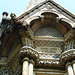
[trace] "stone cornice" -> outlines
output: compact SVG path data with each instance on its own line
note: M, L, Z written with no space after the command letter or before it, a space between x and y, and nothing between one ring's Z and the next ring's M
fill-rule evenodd
M37 72L46 72L46 73L50 72L48 73L52 72L56 72L57 74L57 72L61 73L65 73L66 71L58 69L49 69L51 68L47 69L46 68L42 68L38 69L40 68L35 68L34 71Z

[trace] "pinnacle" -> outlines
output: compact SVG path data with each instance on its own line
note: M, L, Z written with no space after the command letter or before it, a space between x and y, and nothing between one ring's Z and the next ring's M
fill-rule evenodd
M25 12L31 9L42 2L46 1L48 0L30 0L30 1L26 9L25 8Z

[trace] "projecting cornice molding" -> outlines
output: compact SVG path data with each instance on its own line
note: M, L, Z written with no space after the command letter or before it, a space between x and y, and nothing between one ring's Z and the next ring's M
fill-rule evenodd
M22 62L25 57L26 59L26 57L30 59L28 60L33 60L35 63L35 67L39 67L43 68L41 67L46 68L57 68L57 67L62 69L66 69L65 68L64 66L69 62L73 63L73 62L75 59L75 49L71 49L62 53L60 56L59 60L55 59L56 60L52 60L40 59L39 54L36 50L30 47L26 46L24 46L23 48L22 46L20 53L20 57L21 61L19 62Z

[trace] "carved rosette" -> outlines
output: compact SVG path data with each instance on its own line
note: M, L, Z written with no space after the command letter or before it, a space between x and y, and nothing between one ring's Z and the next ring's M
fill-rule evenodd
M35 61L35 62L39 59L39 55L37 51L34 49L30 47L26 46L25 46L23 47L22 47L19 55L21 59L21 61L25 58L27 57L28 58L31 60Z
M74 59L75 61L75 49L70 49L70 50L63 52L60 56L60 62L63 66L64 65L68 62L70 61L71 63Z

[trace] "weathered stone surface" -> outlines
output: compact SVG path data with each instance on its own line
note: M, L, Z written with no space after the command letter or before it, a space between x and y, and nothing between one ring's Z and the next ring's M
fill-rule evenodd
M15 14L11 14L11 19L7 18L8 14L5 12L2 14L4 15L1 22L0 23L0 38L1 42L0 47L0 75L21 75L22 73L22 64L23 66L23 74L26 75L28 74L28 69L29 71L29 75L33 75L33 71L34 69L35 75L47 75L45 74L51 75L49 74L56 75L67 75L67 69L69 74L69 75L73 75L73 71L75 71L75 62L73 62L75 59L75 22L75 15L74 15L62 7L58 4L56 3L52 0L30 0L30 2L24 13L23 12L20 16L16 17ZM66 63L70 62L69 63L69 64ZM8 59L5 59L6 58ZM27 58L29 59L26 59ZM72 66L69 66L70 65Z

